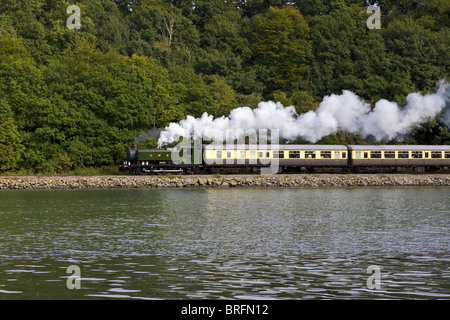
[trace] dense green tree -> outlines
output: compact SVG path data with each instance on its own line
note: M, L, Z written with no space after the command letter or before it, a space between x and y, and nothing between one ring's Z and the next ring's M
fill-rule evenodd
M311 36L313 41L314 57L315 57L312 70L312 75L314 82L311 88L314 94L318 99L331 93L338 93L345 89L354 91L358 91L361 87L362 83L358 78L360 76L357 72L355 64L352 58L354 57L354 51L357 47L356 42L365 43L361 38L364 34L367 36L368 32L362 27L357 28L357 20L358 16L347 10L336 10L327 15L314 16L309 19L309 24L311 27ZM371 62L366 59L362 64L364 68L370 67ZM360 52L358 56L362 57L364 53ZM369 62L369 66L363 64ZM362 47L358 49L362 52Z
M245 0L241 1L237 1L237 6L243 10L244 16L251 17L257 14L262 14L266 13L269 9L271 7L280 9L286 5L292 4L294 1L282 0Z
M196 73L193 68L188 68L179 66L172 69L170 73L170 79L174 84L176 97L183 105L187 114L196 117L200 117L205 112L209 112L209 107L213 102L213 98L209 87L202 76Z
M227 5L226 1L220 0L197 0L185 1L172 1L182 7L184 14L190 18L196 26L202 27L214 16L219 13L223 12Z
M268 12L264 14L254 16L254 25L250 45L253 55L254 63L265 67L268 71L266 82L266 90L291 90L292 84L309 76L313 56L312 53L312 43L310 39L310 30L308 25L299 11L291 6L287 6L281 9L270 8Z
M235 92L227 82L225 78L216 75L212 75L214 76L209 77L208 85L213 99L211 103L208 108L209 113L215 117L219 117L224 115L227 116L234 108L238 107L237 102L237 98Z
M414 129L413 129L408 138L407 142L414 144L424 144L435 145L450 144L450 130L445 125L439 124L437 120L432 120Z
M128 42L126 51L128 55L135 54L149 56L157 58L162 64L169 68L178 65L190 65L193 61L199 41L199 36L196 28L189 19L182 15L181 10L172 6L168 6L162 2L145 1L131 14L127 16L127 20L129 31Z
M129 13L130 12L139 5L140 1L141 0L111 0L116 3L118 8L125 14Z
M243 51L248 50L248 41L241 35L241 19L240 12L235 9L230 9L222 13L216 15L209 20L205 25L202 32L201 45L195 65L195 72L206 75L217 75L228 78L229 84L238 89L239 85L235 83L240 81L241 77L245 72L243 69Z
M450 34L448 30L443 30L439 32L433 32L423 27L410 18L405 18L391 23L383 32L384 37L389 57L392 62L392 67L410 75L412 81L416 86L422 90L434 90L437 79L440 79L449 74L450 60Z
M350 90L372 104L381 99L404 102L410 92L433 92L439 79L450 78L450 3L446 0L415 1L409 0L320 0L316 1L254 0L236 1L206 0L80 0L73 3L66 0L2 0L0 4L0 170L20 170L24 172L63 173L88 167L111 166L121 161L125 150L140 134L154 128L162 128L189 115L200 117L204 112L217 117L228 115L233 108L241 106L257 107L260 101L271 100L294 106L298 114L317 109L324 96ZM412 131L406 143L450 144L448 128L440 122L433 120ZM319 143L370 143L358 135L339 132L322 139ZM367 8L372 3L381 7L382 30L367 28ZM67 29L67 6L77 4L81 10L81 29ZM155 139L141 141L141 146L154 146Z
M9 106L5 100L0 99L0 172L9 170L13 169L17 169L17 164L21 157L24 148L21 142L17 126L15 122L13 114Z

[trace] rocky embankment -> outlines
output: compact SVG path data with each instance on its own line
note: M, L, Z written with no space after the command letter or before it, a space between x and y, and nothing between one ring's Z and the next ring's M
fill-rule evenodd
M0 176L0 189L100 189L123 188L206 188L253 187L341 187L364 186L450 186L450 174L389 174L357 175L353 174L343 175L318 174L314 175L301 174L286 175L234 175L212 176L118 176Z

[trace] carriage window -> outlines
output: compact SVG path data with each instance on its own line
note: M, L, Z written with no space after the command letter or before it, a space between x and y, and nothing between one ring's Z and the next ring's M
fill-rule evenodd
M315 151L306 151L305 154L305 158L310 159L312 159L316 158Z
M357 159L361 159L361 153L362 152L358 151L357 150L355 158Z
M266 158L270 158L270 152L266 152Z
M263 152L259 152L259 158L263 158L264 156L263 155L264 153Z
M340 152L336 151L335 154L335 159L340 159Z
M345 159L346 159L347 155L347 153L345 152L342 153L342 158Z
M321 158L330 159L331 157L331 151L321 151Z
M450 158L450 151L446 151L445 153L445 157L446 159Z
M217 159L221 159L222 157L222 151L216 151L216 157Z
M273 151L273 158L277 158L284 159L284 151Z
M395 157L395 151L385 151L384 154L384 158L389 159L394 159Z
M429 158L429 152L425 152L425 158Z
M246 157L246 152L244 151L240 151L240 157L241 159L245 159Z
M252 150L250 152L250 158L255 159L256 159L256 151Z
M372 151L371 154L371 158L374 159L380 159L381 157L381 151Z
M367 159L368 157L368 152L364 152L364 158Z
M409 152L407 151L399 151L398 154L398 158L404 159L409 158Z
M231 154L233 154L229 151L227 151L227 158L231 158Z
M431 158L436 158L434 159L440 158L438 159L442 158L442 152L438 151L433 151L435 152L431 152Z
M300 151L289 151L289 158L300 158Z
M412 157L412 158L419 159L423 157L422 152L420 151L414 151L411 153Z

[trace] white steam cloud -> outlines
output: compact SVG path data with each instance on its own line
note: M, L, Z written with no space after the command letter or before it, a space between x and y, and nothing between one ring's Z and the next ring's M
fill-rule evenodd
M199 118L190 116L178 123L172 123L162 131L158 142L161 146L177 141L180 137L218 141L225 139L239 139L248 130L271 129L278 129L280 137L289 140L293 140L299 137L313 143L339 130L343 130L353 133L360 133L365 138L372 135L378 141L385 139L390 140L398 138L406 134L419 125L437 117L449 105L450 85L447 81L441 80L435 93L431 94L412 93L407 96L407 104L401 108L397 103L384 100L378 101L373 108L352 92L344 90L342 94L326 96L320 104L317 110L297 115L294 106L284 107L281 103L267 102L261 102L256 109L242 107L235 109L226 117L214 118L206 113ZM450 127L450 120L447 113L442 119ZM224 132L228 134L225 138Z

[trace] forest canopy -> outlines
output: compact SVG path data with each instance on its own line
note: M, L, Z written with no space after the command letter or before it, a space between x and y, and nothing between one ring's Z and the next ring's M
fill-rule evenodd
M0 170L28 173L51 173L116 165L122 161L126 150L141 133L179 121L189 115L199 117L205 112L216 117L229 114L231 110L241 106L257 107L259 102L271 100L294 106L299 114L316 109L324 96L350 90L370 103L383 99L404 103L408 94L414 92L433 93L439 80L449 79L450 47L450 2L446 0L419 1L409 0L388 1L334 0L307 1L263 0L230 1L208 0L2 0L0 4ZM450 130L436 119L414 130L407 139L407 143L428 144L450 144ZM323 139L318 143L364 143L359 135L340 132ZM367 7L372 4L381 8L381 29L369 29ZM72 4L80 7L80 28L69 28L67 21L73 13L67 10Z

